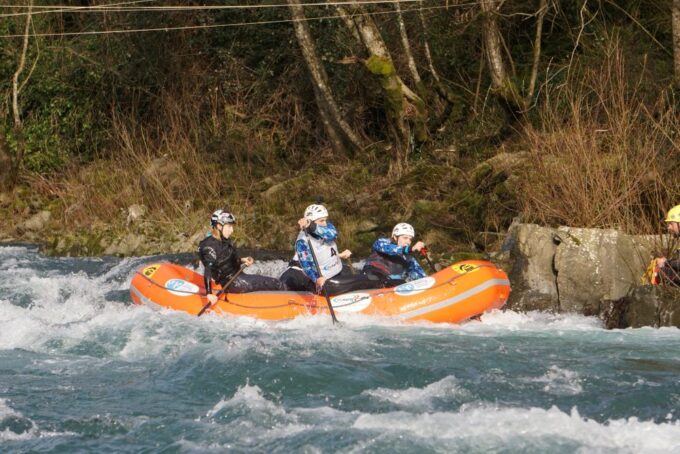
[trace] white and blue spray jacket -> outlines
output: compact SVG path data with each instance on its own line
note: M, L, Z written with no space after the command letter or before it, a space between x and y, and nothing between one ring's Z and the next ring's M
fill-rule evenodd
M386 276L391 279L408 279L413 280L422 278L428 276L413 255L408 254L411 252L410 246L399 246L388 238L378 238L372 246L373 252L366 260L364 270L368 269Z
M296 252L293 258L293 262L298 262L303 271L312 281L316 281L319 275L309 248L308 239L312 244L322 275L327 278L331 278L342 271L342 262L338 254L338 250L335 240L337 237L337 231L334 225L329 221L325 227L312 222L306 231L301 231L297 238L295 245Z

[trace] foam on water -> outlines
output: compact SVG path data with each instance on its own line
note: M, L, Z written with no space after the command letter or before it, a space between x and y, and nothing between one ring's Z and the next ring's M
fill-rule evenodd
M499 310L495 310L482 315L481 322L483 326L479 330L524 331L549 331L559 335L562 331L585 331L602 330L603 328L601 321L594 317L586 317L581 315L571 314L556 314L534 311L523 313L507 310L503 311ZM465 324L466 328L474 329L475 324Z
M541 383L546 383L542 390L547 393L557 395L576 395L583 392L582 381L580 376L577 372L563 369L553 364L543 376L528 381L531 381Z
M469 391L461 387L455 377L448 376L438 381L430 384L422 388L413 387L403 390L398 390L387 388L378 388L364 391L362 394L379 401L386 401L397 405L401 408L422 411L431 410L434 402L438 400L454 398L458 400L468 400L472 397Z
M17 443L27 450L50 450L50 445L20 445L47 437L64 436L64 452L77 447L68 441L74 435L98 448L122 449L132 439L141 450L162 446L177 450L340 451L433 451L500 450L541 452L553 448L563 451L680 452L680 423L674 410L680 403L676 387L679 364L672 350L680 347L678 328L606 331L597 319L573 315L495 311L462 325L421 323L411 324L356 314L339 314L342 324L333 326L328 316L309 316L276 323L245 317L221 317L211 313L199 318L181 312L131 305L127 290L134 270L159 258L101 259L50 259L24 247L0 248L0 360L11 360L0 379L0 442ZM276 276L285 269L286 261L259 262L248 271ZM46 396L60 399L57 408L44 409ZM60 412L69 412L73 427L62 425ZM97 380L112 388L100 402L102 390Z
M257 261L252 265L244 270L247 274L260 274L272 277L278 278L288 267L288 261L280 260L269 260L267 261Z
M252 386L247 384L239 388L232 398L221 400L211 409L206 413L205 417L214 420L223 410L232 408L245 407L250 411L256 411L266 413L270 416L282 416L286 415L286 411L282 407L277 405L263 397L261 389L257 386Z
M299 416L286 410L283 406L263 397L262 390L257 386L245 385L237 390L233 397L221 400L201 418L195 421L208 424L215 437L222 438L228 438L240 446L262 446L272 441L285 439L305 431L315 431L314 423L303 423Z
M0 398L0 442L7 441L13 441L30 440L35 438L65 436L70 436L75 434L64 432L41 431L34 421L33 421L11 407L7 399Z
M680 448L680 425L678 421L658 424L651 421L641 421L634 417L601 423L581 416L576 408L567 413L553 407L548 409L534 408L506 408L495 406L464 406L459 412L444 412L415 414L404 412L395 412L383 414L361 414L354 423L353 427L364 430L373 430L405 434L410 433L435 440L478 438L489 438L497 440L497 446L511 446L524 445L533 440L552 439L567 439L575 442L583 448L594 449L623 449L635 452L672 452Z
M565 441L582 450L623 450L633 452L673 452L680 448L680 421L662 422L642 421L635 417L608 420L602 423L580 415L577 408L564 412L555 407L547 408L514 408L488 404L463 404L458 411L431 412L424 409L427 405L413 405L417 398L431 399L441 394L442 387L450 379L418 389L402 391L378 389L365 394L382 399L384 395L411 409L384 413L349 412L330 407L302 408L296 407L286 408L281 404L264 397L261 388L245 384L230 398L221 400L202 417L196 420L213 424L236 425L242 430L237 442L247 445L254 443L253 434L264 428L274 428L274 432L265 434L268 439L288 437L301 432L331 431L345 433L349 429L359 432L354 436L362 440L376 433L401 438L414 436L431 447L451 446L451 442L513 450L534 449L545 444L547 448L555 440Z

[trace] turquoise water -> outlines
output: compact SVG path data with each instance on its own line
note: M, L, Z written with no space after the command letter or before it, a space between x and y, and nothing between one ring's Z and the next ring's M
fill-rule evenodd
M273 323L244 318L192 317L186 314L131 305L127 287L135 268L159 258L46 258L30 247L0 247L0 452L465 452L680 452L680 330L674 328L607 331L593 318L535 313L496 312L464 325L404 325L387 320L343 315L343 325L335 328L325 316ZM285 263L272 261L259 264L256 271L276 276ZM165 257L187 263L188 257Z

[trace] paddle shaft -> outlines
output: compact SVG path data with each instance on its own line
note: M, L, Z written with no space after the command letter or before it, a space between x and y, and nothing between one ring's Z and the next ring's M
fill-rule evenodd
M317 273L322 276L321 270L309 237L306 231L304 231L306 239ZM322 285L321 290L326 300L332 319L333 324L338 323L330 298L324 285L323 287Z
M426 260L432 271L432 272L436 272L434 265L428 255L428 251L427 248L423 247L420 251L420 253Z
M231 278L225 285L216 295L219 298L222 294L226 292L229 286L241 273L245 268L247 266L243 265L241 267ZM212 306L212 303L208 302L199 312L196 317L200 317L208 308Z
M352 275L355 275L356 273L356 271L350 258L348 258L347 261L348 266Z

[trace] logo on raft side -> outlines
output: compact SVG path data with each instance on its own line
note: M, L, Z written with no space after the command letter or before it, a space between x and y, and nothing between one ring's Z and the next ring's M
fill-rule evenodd
M336 312L359 312L367 308L371 304L372 300L371 296L366 293L352 293L336 296L331 298L331 303Z
M464 274L476 271L480 268L478 265L474 265L466 263L461 263L463 264L455 264L450 267L455 271L460 274Z
M199 287L191 282L186 281L182 279L170 279L165 284L165 288L171 293L175 295L184 297L189 296L195 295L199 293Z
M418 294L432 287L436 283L436 279L432 277L426 277L420 279L402 284L396 287L394 290L397 295L404 296L408 296Z
M147 267L143 269L142 274L148 278L151 278L155 272L159 269L161 265L159 264L155 264Z

